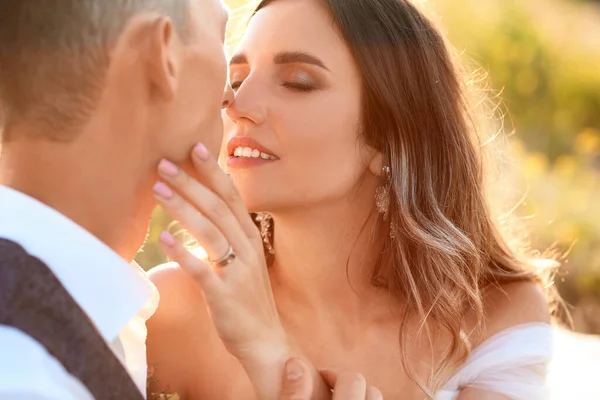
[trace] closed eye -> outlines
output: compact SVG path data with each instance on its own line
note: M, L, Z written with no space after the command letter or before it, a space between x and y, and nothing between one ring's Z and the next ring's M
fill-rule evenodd
M298 83L289 82L285 82L281 84L283 85L282 86L288 89L295 91L304 92L308 92L312 91L316 89L315 87L310 85Z

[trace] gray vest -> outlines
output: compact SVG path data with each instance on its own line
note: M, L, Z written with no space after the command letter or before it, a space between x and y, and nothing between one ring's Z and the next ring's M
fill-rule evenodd
M70 295L49 268L40 260L30 255L19 244L0 238L0 324L15 327L37 341L64 366L66 370L84 384L92 395L99 400L143 400L144 398L126 370L105 342L89 318Z

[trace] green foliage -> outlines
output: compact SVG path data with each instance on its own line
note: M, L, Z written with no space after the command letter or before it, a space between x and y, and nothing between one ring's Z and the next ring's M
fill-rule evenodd
M578 48L579 37L573 37L567 48L562 39L570 33L563 27L546 27L546 15L560 12L561 8L554 8L557 2L552 0L540 2L548 8L535 8L523 6L524 2L513 0L504 0L492 6L488 0L481 0L480 4L463 1L459 8L456 1L445 0L437 3L439 12L444 16L444 23L455 46L465 50L465 55L472 58L488 72L493 88L499 90L509 112L507 122L512 124L519 137L525 141L529 149L546 154L553 161L562 154L574 154L575 136L586 128L600 128L600 47L594 54L586 48ZM595 31L588 34L600 35L600 25ZM600 24L600 11L597 19Z

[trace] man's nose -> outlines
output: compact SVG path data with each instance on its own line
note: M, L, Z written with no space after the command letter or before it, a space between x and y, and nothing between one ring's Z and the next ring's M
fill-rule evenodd
M235 97L235 96L234 92L229 83L227 83L225 88L224 93L222 104L222 108L225 108L229 106L233 101Z

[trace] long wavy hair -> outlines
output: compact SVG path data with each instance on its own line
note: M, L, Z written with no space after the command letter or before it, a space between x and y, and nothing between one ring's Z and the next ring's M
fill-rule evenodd
M406 0L319 0L329 11L333 24L352 53L362 79L361 137L365 144L382 152L385 166L390 166L388 219L379 218L378 224L392 233L384 236L383 254L373 273L392 293L405 301L399 338L403 365L408 374L430 396L468 356L471 346L463 325L467 315L475 315L479 326L484 322L483 291L490 286L519 281L533 281L549 289L549 301L552 297L551 288L552 272L558 264L552 261L543 263L527 255L528 245L515 237L504 223L512 219L493 212L487 185L493 181L493 168L487 163L492 136L497 134L496 124L490 124L489 113L481 111L486 91L476 88L481 82L464 73L457 54L434 24L417 6ZM432 341L431 332L446 332L451 338L450 346L435 362L427 383L417 381L406 348L406 324L416 317ZM256 8L255 13L277 0L262 0Z

